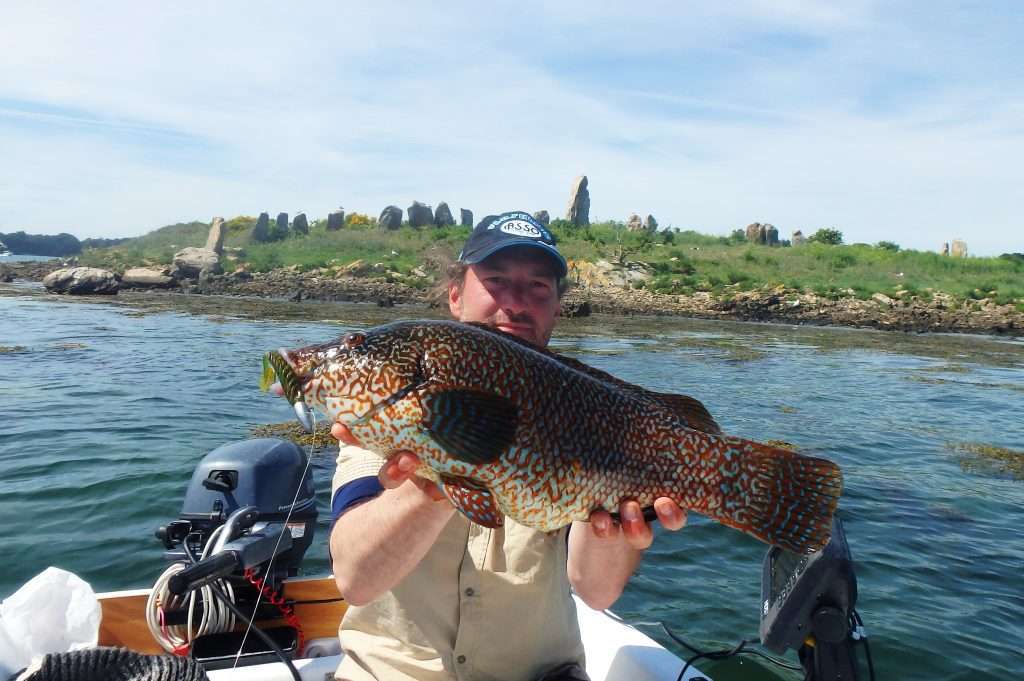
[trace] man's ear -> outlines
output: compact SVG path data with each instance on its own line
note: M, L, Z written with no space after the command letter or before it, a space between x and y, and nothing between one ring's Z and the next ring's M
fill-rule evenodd
M449 284L448 289L448 299L450 312L453 317L457 319L460 318L462 310L461 297L461 290L455 282Z

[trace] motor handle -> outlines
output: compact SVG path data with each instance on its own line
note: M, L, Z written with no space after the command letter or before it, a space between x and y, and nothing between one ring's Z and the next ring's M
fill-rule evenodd
M232 573L241 566L238 555L232 551L224 551L213 555L185 568L168 579L168 588L171 593L178 596L182 596L193 590L197 589Z

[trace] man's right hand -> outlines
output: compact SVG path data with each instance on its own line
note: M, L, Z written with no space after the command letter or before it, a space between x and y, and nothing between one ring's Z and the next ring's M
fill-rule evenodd
M378 474L379 479L384 489L394 489L408 481L417 487L433 501L441 501L447 498L436 484L414 474L422 463L416 455L407 451L401 451L390 457L381 468ZM361 446L345 425L337 422L332 425L331 434L343 444Z

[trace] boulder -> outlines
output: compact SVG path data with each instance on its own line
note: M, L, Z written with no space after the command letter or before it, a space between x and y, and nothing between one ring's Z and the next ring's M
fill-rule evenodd
M205 248L212 250L219 256L223 256L223 244L225 236L224 221L223 217L214 217L212 221Z
M755 222L748 225L745 229L745 236L747 241L753 243L758 243L759 236L761 227L760 223Z
M110 271L91 267L71 267L57 270L46 276L42 282L46 289L52 293L77 295L100 294L117 294L119 286L119 282L116 276Z
M769 246L777 246L779 242L779 232L772 224L765 224L765 244Z
M762 245L766 243L767 239L767 224L760 224L758 227L757 241L755 242Z
M259 242L265 242L269 240L269 214L265 212L261 212L253 229L252 236L253 240Z
M122 276L121 285L128 288L160 288L169 287L175 285L175 280L170 274L169 268L129 268Z
M460 211L460 225L465 226L474 227L473 218L473 211L463 208Z
M433 212L431 207L418 201L414 201L412 205L408 207L407 212L410 226L417 228L427 226L433 224Z
M627 229L631 232L635 232L644 231L644 227L642 219L640 216L634 213L630 215L627 221Z
M805 240L801 230L796 230L792 232L791 243L792 246L799 246L803 244Z
M345 212L340 206L338 209L331 212L328 216L326 229L329 231L335 231L343 229L345 218Z
M14 281L15 277L14 273L9 270L4 266L0 265L0 283L10 283Z
M966 241L960 240L953 240L950 249L950 255L953 257L966 257L968 253Z
M455 225L455 221L447 202L440 202L434 212L433 221L434 225L438 227Z
M566 219L574 224L578 226L589 226L589 218L590 198L588 188L588 180L585 175L581 175L574 181L573 188L568 205Z
M188 247L176 252L173 259L176 272L176 278L198 278L203 269L215 273L220 273L220 260L217 254L211 249Z
M652 214L648 214L645 219L643 225L644 229L649 232L652 233L656 232L658 228L658 223Z
M295 233L303 235L308 235L309 231L308 221L306 215L301 212L296 214L292 222L292 229Z
M550 216L547 210L541 210L534 213L533 212L533 216L541 225L548 226L550 222Z
M402 218L402 210L395 205L388 205L381 213L378 220L378 226L383 229L395 230L401 228Z
M276 218L276 234L278 239L282 239L286 237L289 231L289 217L287 213L281 211Z

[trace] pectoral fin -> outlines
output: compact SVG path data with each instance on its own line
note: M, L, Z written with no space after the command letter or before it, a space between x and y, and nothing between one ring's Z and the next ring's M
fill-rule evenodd
M467 389L465 388L433 388L421 397L421 403L424 409L423 425L437 443L452 457L472 465L483 465L495 462L514 442L518 420L516 406L509 399L490 393Z
M441 480L444 491L454 506L474 523L493 529L503 526L503 514L499 511L493 496L489 490L466 478L442 475Z

